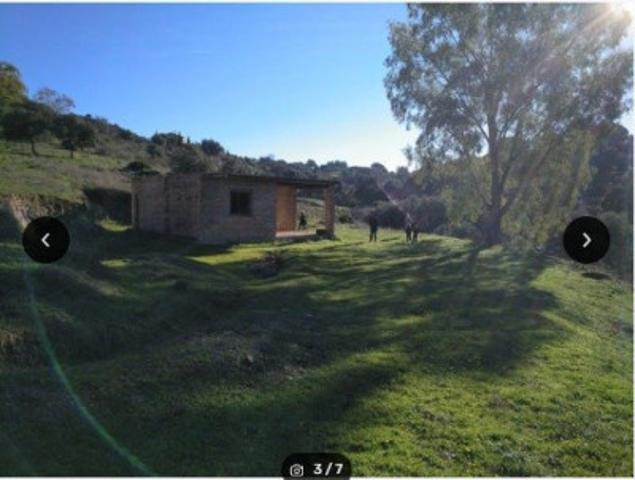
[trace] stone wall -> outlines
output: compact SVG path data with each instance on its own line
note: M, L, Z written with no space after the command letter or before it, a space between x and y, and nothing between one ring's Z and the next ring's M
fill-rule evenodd
M201 187L201 175L168 175L164 185L164 194L166 202L166 233L171 233L184 236L198 237L199 232L199 218Z
M163 233L167 232L166 223L165 182L167 177L156 175L137 177L132 180L132 221L134 226L142 230Z
M271 240L275 239L276 227L276 184L270 183L240 181L223 178L203 177L203 182L201 186L201 203L199 219L199 231L197 237L202 243L253 242ZM247 215L231 215L230 210L230 199L231 191L251 192L251 213Z

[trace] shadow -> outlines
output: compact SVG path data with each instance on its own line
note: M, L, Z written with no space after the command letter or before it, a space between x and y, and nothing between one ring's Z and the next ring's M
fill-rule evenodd
M603 273L597 272L585 272L581 274L583 275L582 276L586 278L590 278L596 280L609 280L612 278L608 275Z
M87 200L87 207L98 211L98 215L109 218L123 224L131 224L131 194L126 191L118 190L107 188L85 188L83 192Z
M280 464L288 452L336 449L345 435L383 423L382 414L369 415L364 403L398 384L404 375L430 374L441 379L453 375L495 379L510 374L541 345L564 338L567 332L544 315L557 305L552 295L532 285L549 261L475 248L471 243L427 238L414 245L396 243L380 249L337 243L317 249L288 249L280 275L269 279L254 279L247 270L249 260L240 255L233 262L209 265L195 261L192 256L221 255L232 247L202 247L186 240L131 231L85 230L73 224L86 241L75 242L76 251L57 266L34 272L39 309L68 327L50 331L78 394L105 424L113 437L124 441L160 475L278 475ZM47 473L63 474L76 471L72 462L61 466L49 458ZM83 463L83 472L104 474L116 468L95 470ZM57 420L46 419L46 427L60 426ZM64 350L64 341L76 350Z

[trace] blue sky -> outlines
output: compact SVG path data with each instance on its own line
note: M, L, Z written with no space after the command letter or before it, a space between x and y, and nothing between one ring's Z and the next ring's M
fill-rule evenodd
M0 5L0 57L19 67L31 94L45 85L74 98L77 112L102 116L146 136L158 131L179 131L195 140L213 137L234 153L253 156L272 154L290 161L345 159L351 164L368 165L378 160L391 168L407 164L401 150L416 137L393 119L383 85L386 70L383 62L389 53L388 22L406 18L404 4L343 5L109 5Z
M289 161L304 161L310 157L321 163L339 158L355 165L369 165L377 160L392 169L407 163L401 150L416 138L416 132L408 131L393 119L383 85L386 70L383 62L389 53L388 22L407 17L404 4L282 4L98 5L0 5L0 58L19 67L31 94L46 85L75 99L77 112L101 116L146 136L158 131L178 131L196 141L205 138L215 138L233 153L251 156L274 155ZM633 112L624 117L623 122L632 132Z

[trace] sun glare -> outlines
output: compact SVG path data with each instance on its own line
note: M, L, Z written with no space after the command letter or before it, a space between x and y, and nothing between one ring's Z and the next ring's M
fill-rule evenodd
M635 2L631 0L617 0L609 3L609 7L612 13L617 14L622 14L626 12L630 15L632 19L635 17Z

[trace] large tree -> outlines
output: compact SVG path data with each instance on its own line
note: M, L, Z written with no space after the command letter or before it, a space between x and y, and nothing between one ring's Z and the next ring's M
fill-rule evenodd
M36 142L40 136L51 129L53 120L53 112L46 106L28 100L16 108L12 109L2 117L0 123L3 128L3 135L7 140L18 141L26 141L30 143L33 156L38 154L36 147Z
M501 242L503 220L532 189L540 175L569 175L571 168L550 168L566 157L575 163L584 152L574 152L573 144L601 123L619 118L626 108L624 94L632 85L632 48L623 42L630 19L627 14L599 4L419 4L408 6L409 21L391 24L390 36L392 53L386 61L388 72L385 83L392 110L398 120L422 130L412 154L421 165L457 160L469 170L481 203L481 211L477 222L487 244ZM480 175L484 159L487 176ZM552 178L547 184L558 185L558 178Z

